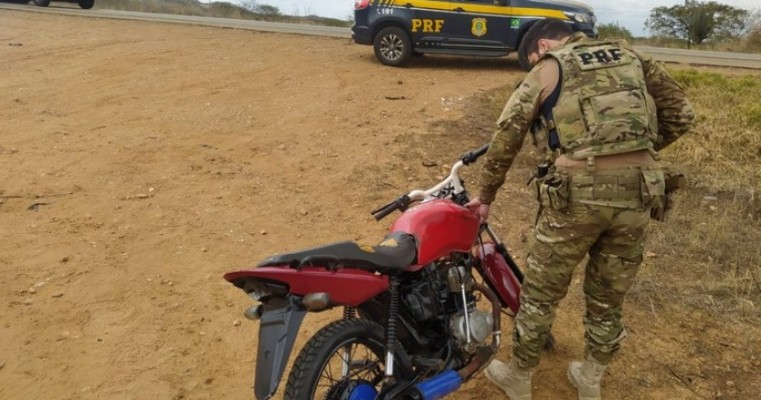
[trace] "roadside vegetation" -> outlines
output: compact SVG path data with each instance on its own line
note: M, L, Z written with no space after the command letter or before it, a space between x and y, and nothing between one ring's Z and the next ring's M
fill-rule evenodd
M747 318L760 322L757 306L761 306L761 252L756 244L761 242L761 159L761 80L758 75L733 75L690 69L672 71L675 77L685 88L696 110L697 122L695 129L661 153L664 163L686 174L690 185L677 196L678 203L668 224L655 224L651 242L651 251L664 256L657 268L645 272L644 281L659 282L657 286L640 285L638 292L640 300L653 299L663 307L708 308L715 312L715 316Z
M628 29L616 23L602 23L597 26L601 38L622 38L635 44L659 47L761 53L761 9L747 10L711 1L706 2L686 1L684 5L662 6L653 8L648 19L645 23L645 28L653 35L649 37L634 37Z
M653 36L647 37L636 37L626 28L615 23L599 23L598 28L602 38L623 38L635 44L661 47L757 53L761 53L761 10L747 10L733 7L712 1L704 2L688 1L683 5L655 7L645 25ZM300 10L282 10L276 6L256 0L240 0L239 5L221 1L202 3L197 0L97 0L96 7L110 9L173 14L246 19L293 23L300 23L344 27L349 27L352 23L350 14L346 19L327 18L314 15L308 7Z
M227 2L218 2L202 3L196 0L96 0L96 7L106 9L172 14L245 19L292 23L298 23L344 27L351 27L351 21L312 15L309 9L299 10L292 15L288 15L275 6L254 1L244 1L241 6Z
M685 40L666 36L636 37L626 28L614 23L598 25L599 33L601 38L608 38L625 39L630 43L637 45L670 48L688 48L687 44ZM752 53L761 53L761 28L747 33L744 37L733 39L726 39L716 42L704 42L700 44L693 44L689 48L696 50L739 52Z

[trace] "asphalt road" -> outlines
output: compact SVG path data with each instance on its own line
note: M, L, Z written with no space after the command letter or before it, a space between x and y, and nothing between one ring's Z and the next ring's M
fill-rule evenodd
M280 23L261 21L193 16L147 13L103 9L83 10L64 5L65 3L53 4L47 8L36 7L32 5L5 3L0 3L0 9L49 13L87 17L150 21L168 23L193 24L207 26L307 35L351 38L351 33L348 28L344 28L313 25ZM761 54L705 51L637 46L637 48L652 55L657 59L666 62L727 67L733 67L755 69L761 69Z

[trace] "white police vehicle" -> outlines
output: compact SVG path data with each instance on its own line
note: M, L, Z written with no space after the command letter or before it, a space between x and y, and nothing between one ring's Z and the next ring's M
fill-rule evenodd
M375 55L382 64L400 66L406 63L413 54L434 53L459 55L501 57L517 50L525 33L535 21L545 18L557 18L567 21L574 31L581 31L592 37L598 36L595 26L596 18L591 7L579 2L559 0L356 0L355 5L355 22L352 28L352 37L357 44L374 45Z

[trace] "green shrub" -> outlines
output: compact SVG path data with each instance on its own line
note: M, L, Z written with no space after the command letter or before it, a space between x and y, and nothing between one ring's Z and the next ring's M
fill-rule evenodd
M605 39L610 38L625 39L629 41L632 40L633 36L630 31L626 28L615 23L609 23L605 24L601 24L597 25L599 36L600 38Z

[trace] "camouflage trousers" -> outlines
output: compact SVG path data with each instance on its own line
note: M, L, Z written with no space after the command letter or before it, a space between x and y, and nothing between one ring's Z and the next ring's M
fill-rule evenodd
M585 356L590 355L603 364L607 364L620 347L620 343L626 335L622 320L622 305L625 295L632 285L641 263L646 229L650 218L649 210L639 207L618 208L604 205L585 204L572 200L560 211L546 206L540 213L530 247L520 301L521 305L515 320L513 336L513 352L521 368L534 368L539 362L540 356L555 317L555 310L559 302L567 293L574 269L586 255L590 256L585 268L584 289L586 300L586 313L583 318L585 330Z

